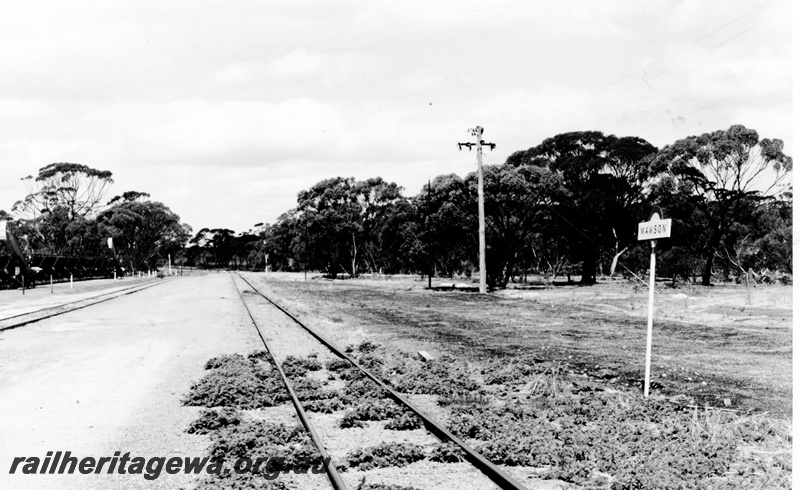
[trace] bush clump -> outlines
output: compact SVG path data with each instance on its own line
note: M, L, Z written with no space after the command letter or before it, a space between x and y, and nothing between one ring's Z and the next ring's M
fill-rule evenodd
M347 412L339 422L339 428L361 428L366 427L366 423L358 418L354 412Z
M419 429L423 427L422 419L410 411L405 412L394 416L386 423L385 428L391 430L410 430Z
M242 421L242 415L238 410L226 407L218 410L210 409L203 410L199 418L191 423L187 431L189 434L206 434L233 425L239 425Z
M293 356L289 356L282 362L282 367L287 377L296 377L305 376L308 371L317 371L323 368L322 363L317 359L315 354L310 355L310 356L303 358Z
M375 468L393 467L398 467L405 466L417 461L423 460L426 457L421 446L410 443L389 443L383 442L376 446L356 449L348 453L345 459L348 466L362 470L367 470Z
M482 377L486 385L498 385L500 384L512 386L522 384L526 382L528 377L541 372L536 366L523 362L509 362L504 360L490 363L481 370Z
M274 406L288 400L288 396L276 372L265 360L261 353L254 353L246 358L238 354L219 356L208 361L205 366L209 371L202 379L193 385L183 401L184 405L212 407L230 407L242 409L251 409Z
M736 452L736 443L733 439L710 435L708 431L699 431L691 415L672 405L633 398L623 400L609 394L599 394L589 398L571 396L538 398L535 403L511 402L503 406L454 406L452 415L447 422L448 429L458 436L476 441L474 447L493 463L516 466L551 467L546 476L579 484L594 483L604 475L614 475L613 489L654 488L704 488L709 478L724 476Z
M250 420L239 424L226 427L212 433L212 443L210 447L210 459L224 461L232 465L237 459L246 457L253 461L258 458L273 459L269 471L297 470L301 471L314 467L319 467L322 463L321 457L303 428L299 425L277 424L260 420Z
M428 457L429 461L444 463L456 463L465 461L465 455L462 449L458 446L449 442L444 443L439 443L434 446Z
M326 369L332 372L339 372L343 370L351 368L352 364L347 360L342 358L337 357L329 360L325 365Z
M402 486L390 484L376 483L366 483L366 477L365 475L356 490L416 490L414 487Z
M466 364L457 360L451 356L442 356L442 357L424 364L417 362L407 365L405 371L393 377L392 382L395 388L405 393L420 394L427 394L443 396L453 396L460 393L471 392L481 392L482 387L471 375Z
M291 487L277 479L271 477L266 479L263 475L253 474L249 472L241 474L231 472L229 474L203 478L195 488L196 490L290 490Z
M343 399L350 403L357 403L366 400L377 400L385 398L387 396L385 391L371 380L362 376L353 379L349 379L344 387L341 391Z
M372 353L381 347L377 344L373 343L369 341L364 341L356 345L349 345L344 351L349 354L353 353L366 354Z
M346 405L339 396L334 396L330 398L311 400L303 403L303 406L306 411L329 414L338 411L345 409Z

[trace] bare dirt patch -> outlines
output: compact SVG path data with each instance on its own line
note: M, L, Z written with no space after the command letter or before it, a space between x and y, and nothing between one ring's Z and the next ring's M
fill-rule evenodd
M268 284L292 310L305 318L311 317L336 331L346 328L370 333L371 338L395 343L406 350L420 348L447 351L475 359L528 355L549 361L565 362L575 374L599 375L618 387L633 389L643 379L647 289L638 284L618 281L590 287L576 286L503 291L484 296L460 292L434 292L423 289L428 283L411 277L389 280L297 281L297 276L274 277ZM657 382L655 392L669 396L680 394L694 398L698 404L791 417L792 375L791 286L769 286L746 290L745 286L672 289L659 284L653 348L652 379ZM347 319L332 325L328 318Z

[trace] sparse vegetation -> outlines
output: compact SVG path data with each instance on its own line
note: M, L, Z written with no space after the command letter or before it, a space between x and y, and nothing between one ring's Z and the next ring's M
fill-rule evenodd
M371 447L353 450L345 458L348 466L362 470L366 470L394 466L405 466L414 462L425 459L425 455L422 447L411 443L384 443Z
M184 405L214 407L228 407L247 409L273 406L288 400L288 396L276 373L259 352L246 358L238 354L219 356L208 361L205 366L209 371L202 379L193 385L183 401Z
M238 410L230 408L223 408L218 410L212 409L203 410L199 418L191 423L187 431L189 434L207 434L232 425L239 425L242 421L242 415Z
M404 412L391 418L384 427L390 430L411 430L423 428L423 422L418 416L410 412Z

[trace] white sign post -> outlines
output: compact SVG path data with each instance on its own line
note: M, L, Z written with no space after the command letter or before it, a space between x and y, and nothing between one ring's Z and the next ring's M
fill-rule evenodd
M647 222L639 223L638 228L638 241L650 240L651 246L649 288L649 299L647 328L644 391L644 398L649 397L650 368L651 360L652 333L654 306L655 269L656 261L655 250L657 238L670 238L671 230L671 219L661 219L662 212L658 206L654 206L649 219Z

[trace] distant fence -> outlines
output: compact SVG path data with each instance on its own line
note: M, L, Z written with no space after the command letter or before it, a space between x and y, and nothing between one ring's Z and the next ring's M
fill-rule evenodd
M38 284L49 283L51 276L54 282L69 281L71 275L76 280L112 277L115 269L115 263L113 258L75 257L48 255L34 255L28 264L30 278L26 276L26 288ZM21 287L21 277L15 274L16 258L9 254L0 254L0 289L12 289Z

